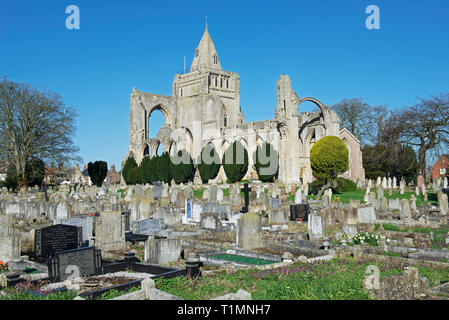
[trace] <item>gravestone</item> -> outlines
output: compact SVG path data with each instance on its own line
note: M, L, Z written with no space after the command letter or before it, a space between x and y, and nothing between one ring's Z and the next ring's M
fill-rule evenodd
M440 211L440 216L444 216L448 215L448 195L440 191L441 193L441 194L438 198L439 207Z
M377 200L381 200L380 201L384 198L384 187L382 185L378 185L380 186L377 186Z
M216 213L209 213L207 214L203 214L201 218L201 226L202 228L216 230L218 227L218 217Z
M111 211L109 212L102 212L100 216L96 217L95 226L95 246L103 251L119 251L125 249L125 220L120 211Z
M397 178L394 176L392 180L392 188L395 189L397 188Z
M177 194L177 206L180 207L180 208L185 206L185 202L186 200L184 192L180 191Z
M152 264L166 265L179 259L181 252L181 240L177 239L156 239L151 237L145 242L144 257L144 262Z
M287 223L289 220L288 215L288 211L286 211L282 209L278 209L276 210L269 210L268 213L268 221L271 223Z
M373 206L367 206L369 207L358 208L357 211L359 223L369 223L371 224L375 222L376 218L376 216L375 211Z
M306 183L304 184L303 195L307 197L309 194L309 187L308 183Z
M187 186L187 187L184 191L185 198L188 199L193 199L193 190L191 186Z
M202 207L201 203L197 203L192 200L186 200L185 211L185 215L183 219L183 223L189 223L193 222L198 223L201 221Z
M308 221L308 217L310 213L310 208L309 204L297 204L295 205L290 205L290 220L293 221Z
M34 245L34 253L35 257L49 258L49 257L54 255L56 252L79 248L82 246L82 228L77 226L60 224L55 225L35 230Z
M85 241L91 240L93 233L93 218L91 217L73 217L75 218L63 219L58 219L54 220L54 225L60 224L81 227L82 229L82 240Z
M262 227L262 223L260 215L256 213L246 213L239 217L237 224L236 240L238 248L247 249L259 248L263 247L261 228Z
M315 214L311 214L309 215L308 224L308 232L309 240L314 242L317 241L321 241L324 235L322 217L319 215Z
M417 188L420 190L422 190L422 186L425 184L425 180L422 174L420 173L417 178ZM418 193L417 195L419 195Z
M405 220L406 221L410 219L411 219L411 212L410 203L408 199L402 199L401 201L401 205L400 216L401 220Z
M21 248L21 236L19 232L15 229L7 225L0 223L0 260L4 263L11 261L16 260L20 258Z
M56 252L54 257L50 258L48 261L49 278L56 282L58 282L76 278L83 276L88 276L101 274L102 270L101 259L101 251L92 247L87 247L85 248L75 249Z
M405 182L404 178L401 178L400 183L400 194L403 195L405 191L405 186L406 182Z
M400 210L400 200L399 198L395 198L393 199L389 199L389 209L392 210Z
M134 234L143 235L151 235L162 230L164 226L163 227L163 222L159 219L144 219L146 220L136 221L132 222L132 230Z
M223 201L223 197L224 195L223 190L222 188L218 188L217 193L217 202L221 202Z
M208 201L209 199L209 194L210 192L208 188L206 187L203 192L203 196L202 199Z
M382 185L383 189L387 189L387 178L385 177L383 177L382 181Z
M281 202L279 198L269 198L269 204L272 208L277 209L281 207Z
M302 191L299 189L298 189L295 194L295 204L301 204L302 202Z
M162 196L162 188L163 190L162 183L160 182L153 182L153 195L155 200L159 200Z
M216 202L217 200L217 194L218 190L217 189L217 185L213 184L209 186L209 196L208 201L211 202Z
M193 200L189 199L186 199L185 202L185 215L187 219L192 219L192 210Z

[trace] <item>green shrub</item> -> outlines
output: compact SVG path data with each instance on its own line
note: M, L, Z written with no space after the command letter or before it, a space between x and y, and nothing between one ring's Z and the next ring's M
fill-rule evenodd
M221 165L220 163L220 159L217 152L213 146L213 145L209 144L203 148L199 157L198 158L198 165L197 165L201 179L203 183L207 183L211 179L215 179L218 174Z
M262 146L258 146L253 156L254 162L254 166L257 173L260 181L265 182L272 182L276 175L278 171L279 165L279 155L277 151L275 151L272 145L266 142Z
M356 183L350 180L340 177L339 177L336 179L337 183L338 193L347 192L357 191L357 187Z
M7 170L5 184L8 189L11 189L16 190L18 186L18 176L16 167L14 163L12 162L10 162L7 168Z
M135 169L133 173L131 178L130 171L138 167L137 163L132 155L130 155L126 161L124 167L123 165L122 174L124 179L126 183L126 184L130 185L138 183L139 182L135 182L140 180L139 175L138 168L137 170L137 178L136 175L136 171Z
M179 150L177 154L179 158L171 157L169 167L170 173L176 183L178 184L187 182L193 178L194 168L193 161L189 153L185 150ZM188 158L188 163L184 163ZM183 161L177 161L181 159ZM176 162L181 162L177 164Z
M127 183L131 185L140 184L141 182L139 172L139 167L134 167L129 170L128 175L129 183Z
M28 161L27 161L25 169L26 178L26 182L27 186L41 186L45 176L45 167L44 163L41 159L37 158L33 158Z
M235 141L225 152L222 159L222 164L228 180L232 183L241 181L247 172L248 168L248 152L239 141ZM242 162L244 163L237 163Z
M336 179L338 175L348 170L349 166L349 153L343 141L339 138L335 136L326 136L314 144L310 152L310 161L313 174L315 178L327 181L331 179Z
M107 162L103 161L95 161L94 163L90 162L88 164L88 170L89 176L93 184L99 187L101 187L102 184L107 175L108 169Z
M141 183L145 184L147 183L151 183L155 181L157 181L156 168L156 162L155 157L151 158L147 156L143 158L141 163L139 167L139 175Z
M155 157L155 163L157 180L161 182L170 183L172 178L172 176L170 170L170 163L171 161L168 152L165 152L160 156Z
M333 194L337 193L350 192L357 191L357 187L355 183L353 181L340 177L339 176L336 180L336 185L335 187L331 187ZM318 192L326 183L324 180L318 179L314 181L309 185L309 190L311 194L316 195Z

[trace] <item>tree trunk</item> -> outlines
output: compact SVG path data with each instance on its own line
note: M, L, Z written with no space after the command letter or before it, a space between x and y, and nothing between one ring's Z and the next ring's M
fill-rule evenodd
M419 168L421 172L421 173L424 177L426 180L426 149L424 146L420 146L418 153L418 156Z

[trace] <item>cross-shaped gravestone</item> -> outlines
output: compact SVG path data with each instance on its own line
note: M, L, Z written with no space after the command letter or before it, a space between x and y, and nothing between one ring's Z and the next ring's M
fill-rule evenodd
M244 189L243 187L242 190L244 193L244 207L243 207L241 212L243 213L247 213L248 212L249 198L249 193L251 190L251 189L246 182L244 185Z

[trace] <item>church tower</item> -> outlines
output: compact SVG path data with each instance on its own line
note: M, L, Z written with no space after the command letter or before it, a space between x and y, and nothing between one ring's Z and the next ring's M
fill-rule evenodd
M194 58L190 70L192 71L196 69L201 66L204 66L212 68L221 70L221 67L217 52L216 53L215 47L208 31L207 25L206 23L206 28L198 46L195 51Z
M206 24L204 32L198 45L195 50L193 60L190 69L185 73L176 74L173 84L173 96L178 100L178 122L176 126L191 127L193 120L201 120L203 129L217 129L237 125L243 123L244 119L240 107L240 79L237 73L223 70L221 64L218 54Z

